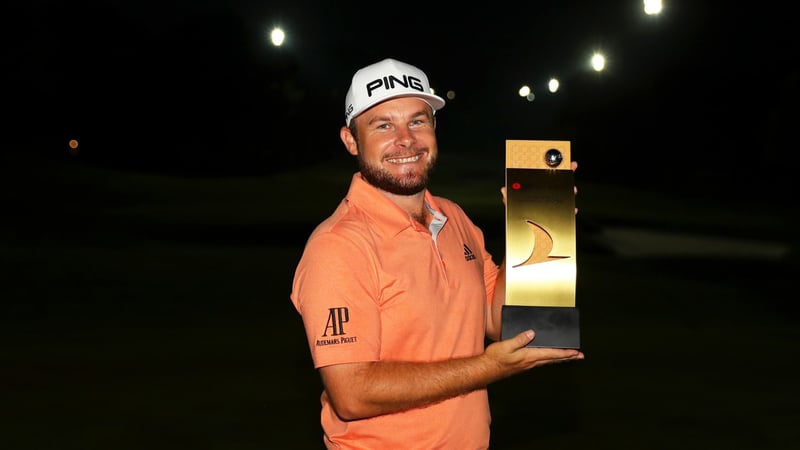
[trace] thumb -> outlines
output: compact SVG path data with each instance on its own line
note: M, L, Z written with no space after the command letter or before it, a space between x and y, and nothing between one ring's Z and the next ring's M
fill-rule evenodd
M515 342L518 344L518 348L521 348L525 346L533 340L535 336L535 332L529 329L520 333L514 337Z

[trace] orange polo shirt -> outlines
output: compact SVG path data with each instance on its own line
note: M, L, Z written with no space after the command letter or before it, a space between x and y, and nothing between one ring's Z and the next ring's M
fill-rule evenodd
M352 179L348 194L332 215L312 232L296 271L291 299L302 318L315 367L345 363L388 360L427 362L481 354L484 349L485 309L493 294L498 268L485 248L483 234L454 202L425 192L425 201L436 217L432 230L419 224L356 173ZM321 420L326 445L330 448L363 449L487 449L489 444L490 415L487 392L483 389L422 408L360 420L345 422L336 416L325 393L321 396L322 407Z

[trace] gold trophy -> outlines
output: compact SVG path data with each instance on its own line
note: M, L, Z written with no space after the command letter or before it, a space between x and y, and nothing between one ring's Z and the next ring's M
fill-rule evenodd
M574 174L571 168L570 141L528 140L506 140L506 300L503 309L502 338L506 339L528 329L533 329L537 334L528 347L580 348L579 315L575 300L576 274L576 256Z

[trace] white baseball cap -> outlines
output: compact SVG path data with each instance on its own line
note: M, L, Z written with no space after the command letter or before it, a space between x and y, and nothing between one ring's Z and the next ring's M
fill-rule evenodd
M444 99L432 93L426 74L416 67L393 59L388 58L381 61L362 68L355 73L345 99L345 117L346 125L349 126L352 119L376 104L392 98L401 97L417 97L429 104L434 112L444 107L445 103Z

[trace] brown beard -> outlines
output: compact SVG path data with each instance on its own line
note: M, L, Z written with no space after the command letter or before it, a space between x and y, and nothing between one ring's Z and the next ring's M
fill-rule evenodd
M384 191L397 195L414 195L426 189L430 176L436 164L436 156L432 157L428 162L422 173L412 173L403 178L396 177L384 170L382 167L369 164L363 157L360 151L357 156L360 171L363 178L370 184Z

